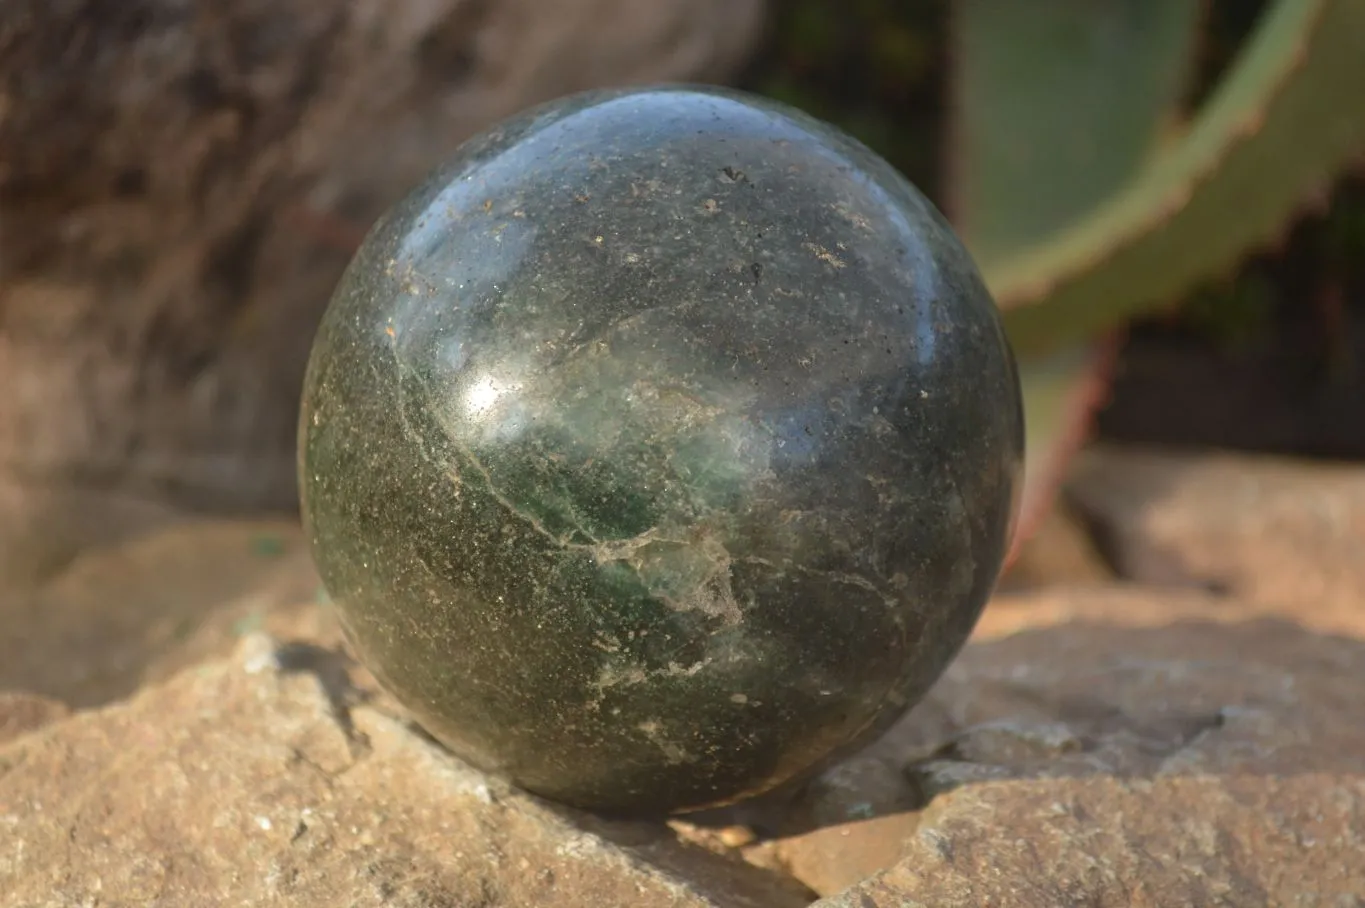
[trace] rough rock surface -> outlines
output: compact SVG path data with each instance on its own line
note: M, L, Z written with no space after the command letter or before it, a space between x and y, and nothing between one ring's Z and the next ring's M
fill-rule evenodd
M68 715L70 710L63 702L24 692L0 691L0 745Z
M314 605L319 583L297 524L284 521L206 521L182 524L117 545L86 552L50 581L35 589L0 590L0 690L23 691L61 701L82 709L132 695L142 685L157 682L204 659L225 656L244 632L259 628L282 634L304 634L316 641L335 633L326 611Z
M467 136L528 104L586 87L667 80L720 80L744 59L761 23L762 0L556 0L552 15L541 0L243 0L229 4L172 0L6 0L0 28L0 388L0 577L50 570L79 549L164 517L156 501L225 509L293 506L296 399L313 328L361 230Z
M1098 539L1121 576L1150 585L1203 587L1258 601L1301 605L1303 613L1318 622L1335 621L1343 627L1358 626L1360 609L1365 608L1365 465L1304 462L1290 459L1227 454L1213 456L1098 448L1079 459L1067 489L1096 531Z
M928 813L895 868L821 904L830 908L874 908L930 905L951 908L986 905L1036 906L1085 905L1098 908L1306 906L1354 906L1365 897L1359 862L1365 840L1360 813L1365 797L1365 780L1308 774L1269 778L1255 773L1225 777L1176 777L1134 782L1110 777L1074 780L1042 780L1026 784L988 783Z
M662 825L605 823L550 807L478 775L382 711L356 703L364 694L347 683L344 663L326 650L303 644L278 646L265 634L250 634L227 661L203 664L122 704L78 716L0 748L0 904L388 906L706 906L780 908L804 904L808 898L750 866L680 842Z
M1271 615L1265 607L1190 593L1116 589L1030 595L988 614L978 634L927 701L879 744L843 767L807 800L829 817L844 809L844 820L761 846L758 862L785 867L837 906L963 905L1347 905L1365 896L1365 725L1358 692L1365 686L1365 641L1315 632ZM886 857L900 858L893 868L860 884L857 879ZM1356 631L1365 638L1365 607L1356 617Z
M836 908L903 906L1360 906L1365 900L1365 739L1365 598L1352 586L1358 536L1350 472L1277 462L1264 474L1255 459L1159 458L1185 485L1150 480L1102 512L1084 491L1140 480L1129 456L1104 453L1110 474L1089 473L1077 473L1076 500L1127 533L1122 543L1190 557L1197 583L1158 573L1124 585L1080 576L1088 584L995 597L966 649L923 704L875 746L835 769L793 803L755 805L715 821L752 827L673 823L683 836L727 857L699 855L661 825L602 826L509 792L465 770L392 716L394 707L351 665L359 694L339 683L335 628L311 601L317 580L284 525L197 524L83 558L42 591L42 604L1 597L0 698L0 835L0 880L0 905L80 904L99 880L105 902L163 891L165 903L356 904L531 904L734 904L733 891L757 892L758 904L785 904L769 880L734 870L734 856L794 875ZM519 862L561 861L564 838L599 862L563 871L553 900L528 887ZM270 654L256 637L227 664L194 665L229 651L251 627L312 645L284 647L285 673L269 670ZM59 699L95 706L161 680L127 704L69 717Z

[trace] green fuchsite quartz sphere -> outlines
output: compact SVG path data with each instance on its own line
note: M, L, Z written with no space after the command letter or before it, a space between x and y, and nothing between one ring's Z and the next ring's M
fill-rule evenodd
M964 247L930 203L881 159L838 130L774 102L717 88L670 86L578 94L523 113L474 139L375 226L342 279L317 334L302 401L300 469L302 509L316 562L355 653L426 730L464 760L550 799L610 813L657 814L720 806L802 780L880 734L922 695L964 643L998 576L1012 530L1023 456L1023 419L1015 364L993 303Z

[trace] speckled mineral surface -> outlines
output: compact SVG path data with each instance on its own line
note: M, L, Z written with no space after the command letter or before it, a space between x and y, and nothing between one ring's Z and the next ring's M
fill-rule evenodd
M303 510L316 561L355 651L423 726L459 756L534 792L575 805L627 814L676 812L733 802L802 778L878 735L924 693L964 643L998 575L1014 520L1024 434L1015 366L990 296L958 239L931 205L884 161L834 129L769 101L714 88L659 87L573 96L530 111L474 139L376 225L338 288L317 336L302 403L300 471Z

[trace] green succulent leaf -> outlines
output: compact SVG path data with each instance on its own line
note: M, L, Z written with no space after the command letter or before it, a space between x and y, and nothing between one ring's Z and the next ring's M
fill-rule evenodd
M1204 4L1187 0L956 0L952 8L953 116L946 168L951 175L947 206L956 227L983 266L988 283L999 293L993 267L1084 217L1131 180L1145 166L1182 99L1198 40ZM1047 511L1069 460L1085 438L1093 415L1106 390L1113 345L1086 337L1048 355L1022 355L1019 363L1026 419L1027 466L1015 543L1027 538Z
M1089 212L1131 178L1153 152L1161 127L1170 120L1184 91L1197 44L1203 4L1194 0L1031 0L1019 3L996 0L956 0L953 9L952 137L947 162L950 178L948 208L976 256L987 266L1027 248Z
M1007 329L1020 355L1068 347L1110 329L1143 310L1175 300L1204 281L1227 273L1252 251L1281 234L1303 200L1326 185L1365 145L1365 4L1360 0L1277 0L1263 14L1252 36L1186 133L1089 214L1053 234L1037 236L1030 247L982 258L983 270L1005 313Z

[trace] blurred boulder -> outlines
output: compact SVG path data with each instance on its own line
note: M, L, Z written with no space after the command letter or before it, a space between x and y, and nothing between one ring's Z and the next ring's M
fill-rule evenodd
M586 88L666 80L723 81L744 62L762 26L762 0L241 0L228 4L194 0L3 0L0 4L0 396L0 579L41 574L68 560L76 550L164 521L163 507L253 512L293 508L296 398L314 324L364 227L470 135L527 105Z

